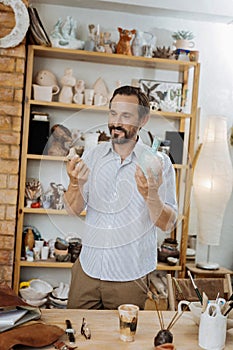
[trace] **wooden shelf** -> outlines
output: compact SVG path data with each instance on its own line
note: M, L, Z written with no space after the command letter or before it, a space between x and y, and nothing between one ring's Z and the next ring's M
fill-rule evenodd
M69 215L65 209L58 210L54 209L35 208L29 208L25 207L24 209L23 207L23 212L29 214L39 214L56 215ZM79 216L85 216L86 214L86 212L84 211L82 211Z
M108 106L97 106L93 105L89 106L85 105L79 105L74 103L70 104L63 103L59 102L55 102L53 101L49 102L36 100L30 100L27 102L31 105L39 106L56 109L76 110L81 111L79 110L85 111L104 112L108 113ZM175 112L171 112L157 111L151 110L153 111L150 111L151 116L156 117L162 117L170 119L181 119L192 118L192 115L187 113Z
M58 48L54 48L32 45L32 49L33 49L36 56L44 57L49 58L71 60L77 60L87 62L102 64L118 65L159 69L163 69L183 72L197 65L196 62L185 61L170 59L170 60L159 58L149 58L123 55L119 54L111 54L103 53L81 50L75 50Z
M30 262L22 260L20 261L20 265L21 267L25 267L38 268L38 267L45 268L72 268L73 264L74 263L68 262L58 262L52 259L48 259L50 260L41 261L43 260ZM180 265L170 266L168 264L164 263L158 263L157 268L155 269L162 271L181 271L182 267Z
M74 263L68 262L58 262L53 259L49 259L47 260L43 260L30 262L22 260L19 263L21 267L25 267L38 268L38 267L45 268L72 268L73 264Z

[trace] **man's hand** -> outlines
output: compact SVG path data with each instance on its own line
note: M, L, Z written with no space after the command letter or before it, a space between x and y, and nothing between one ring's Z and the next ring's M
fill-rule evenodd
M162 183L162 167L160 166L157 171L156 177L150 167L147 170L148 177L145 176L141 168L137 165L135 174L135 178L137 185L138 190L139 192L143 197L145 201L151 200L155 200L155 199L158 195L158 190Z
M74 186L79 185L77 186L82 187L86 182L88 178L89 173L89 169L82 159L78 156L76 156L71 159L71 160L67 162L67 171L68 175L70 178L70 184Z

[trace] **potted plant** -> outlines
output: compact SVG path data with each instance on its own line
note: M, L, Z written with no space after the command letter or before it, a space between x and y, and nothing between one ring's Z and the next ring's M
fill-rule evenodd
M174 32L172 35L172 38L176 40L174 44L176 48L176 49L180 49L189 50L189 49L194 47L195 43L192 41L190 41L194 38L194 34L190 31L181 30L181 31Z

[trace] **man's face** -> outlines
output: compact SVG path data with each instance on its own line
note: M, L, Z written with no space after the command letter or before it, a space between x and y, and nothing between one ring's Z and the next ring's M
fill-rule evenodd
M112 101L111 106L109 113L109 118L108 125L113 144L114 143L123 144L133 140L136 141L138 131L141 125L138 113L138 99L135 95L130 96L124 95L116 95Z

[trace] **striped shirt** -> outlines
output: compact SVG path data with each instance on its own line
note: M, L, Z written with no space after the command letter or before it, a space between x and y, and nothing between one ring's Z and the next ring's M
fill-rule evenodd
M85 230L82 241L82 248L80 256L80 262L85 273L92 277L109 281L130 281L144 276L156 268L157 258L157 240L156 227L151 220L147 206L142 196L138 191L135 177L136 166L145 149L150 148L139 141L130 155L122 163L119 155L113 150L111 142L105 142L84 154L83 158L90 170L88 180L84 187L84 196L86 208ZM163 160L163 183L159 189L160 198L177 211L174 169L168 156L161 153Z

